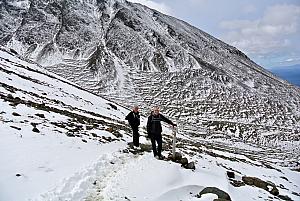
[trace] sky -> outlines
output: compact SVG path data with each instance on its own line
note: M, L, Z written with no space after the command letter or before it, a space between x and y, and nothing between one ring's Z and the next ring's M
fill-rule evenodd
M129 1L143 4L167 14L181 19L223 41L238 48L246 54L257 63L266 68L271 69L276 67L300 64L300 0L129 0Z

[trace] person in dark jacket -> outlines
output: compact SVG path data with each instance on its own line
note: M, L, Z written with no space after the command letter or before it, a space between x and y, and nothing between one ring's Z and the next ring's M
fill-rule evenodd
M161 114L160 115L160 111L159 107L155 107L148 118L147 125L147 129L148 135L151 139L152 146L154 157L161 159L163 158L161 154L162 150L162 136L161 134L162 130L161 121L163 121L167 123L172 125L173 127L178 125L175 124L170 120L165 117ZM156 147L156 141L158 146Z
M125 119L128 120L129 123L132 129L133 133L133 142L134 146L139 147L139 133L138 128L140 124L140 115L138 110L139 110L138 106L134 106L132 111L127 115Z

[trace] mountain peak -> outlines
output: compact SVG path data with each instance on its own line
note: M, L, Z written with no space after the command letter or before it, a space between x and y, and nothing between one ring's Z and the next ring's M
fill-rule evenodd
M221 132L223 135L259 143L265 132L273 132L268 138L275 137L277 131L291 140L299 137L299 113L300 95L298 88L279 78L255 63L239 50L194 27L183 21L138 4L122 1L36 1L28 10L16 9L9 7L0 11L1 16L6 16L0 19L0 44L12 49L21 55L38 63L47 69L66 78L88 90L130 107L137 103L141 105L142 111L147 112L152 105L161 105L164 111L180 121L184 132L206 132L213 136L215 132ZM13 5L19 1L8 1ZM295 123L295 127L290 126Z

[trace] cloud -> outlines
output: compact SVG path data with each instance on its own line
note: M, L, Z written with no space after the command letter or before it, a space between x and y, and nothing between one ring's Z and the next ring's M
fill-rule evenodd
M295 62L296 60L296 62L300 61L300 58L289 58L284 61L286 62Z
M144 5L150 8L154 9L163 13L166 14L170 15L172 12L171 13L171 8L167 6L167 5L163 3L159 3L149 0L127 0L134 3L139 3Z
M253 13L258 10L257 9L254 5L252 5L248 4L250 5L245 5L242 9L243 12L248 14Z
M227 32L221 38L232 45L237 47L248 54L258 56L268 56L268 54L278 54L286 50L298 50L300 31L300 6L283 4L281 5L275 5L270 7L266 9L262 17L254 20L240 20L222 21L219 26Z

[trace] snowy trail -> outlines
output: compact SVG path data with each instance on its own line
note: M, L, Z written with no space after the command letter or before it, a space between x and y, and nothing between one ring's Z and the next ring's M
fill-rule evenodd
M98 194L98 192L107 186L107 182L118 170L123 165L130 161L135 160L134 155L130 154L124 154L121 149L111 154L106 153L99 157L96 162L87 168L74 174L74 175L69 178L64 179L56 188L48 192L42 194L34 200L47 200L52 201L69 200L71 201L92 200L96 197L101 200L101 198Z
M97 197L93 197L102 200L124 201L129 200L135 201L152 200L160 201L165 200L167 196L168 200L172 200L172 197L180 197L184 200L192 200L195 196L204 186L192 185L184 178L192 171L181 168L178 164L170 162L163 161L155 159L152 155L152 153L147 153L141 156L138 156L133 160L128 161L106 178L105 186L99 185L97 185L99 192Z

